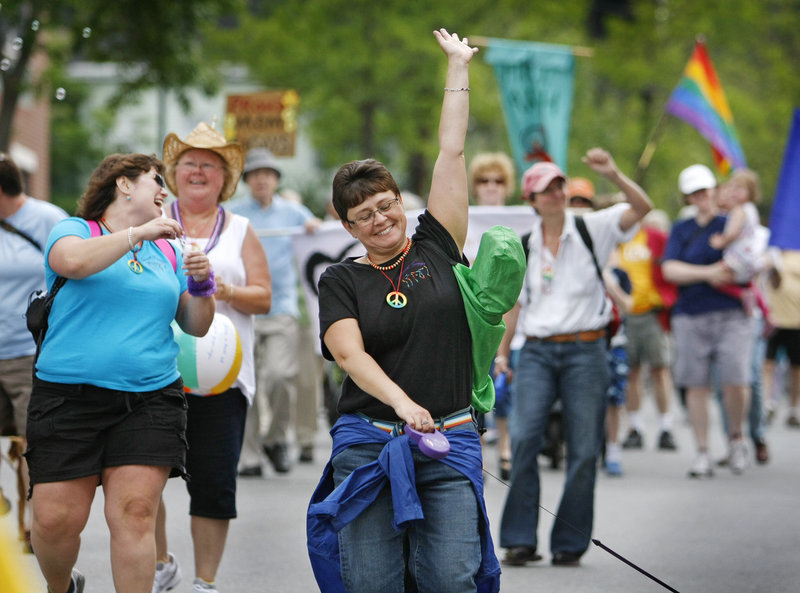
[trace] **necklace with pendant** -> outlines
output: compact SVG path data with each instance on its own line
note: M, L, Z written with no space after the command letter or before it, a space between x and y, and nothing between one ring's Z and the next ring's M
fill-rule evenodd
M137 258L137 252L141 249L141 245L131 245L131 249L132 259L128 260L127 264L129 269L136 274L141 274L143 271L143 267ZM114 232L108 224L105 218L101 218L99 222L110 233ZM130 231L129 233L129 244L130 242Z
M408 299L399 289L402 278L405 257L409 253L412 243L411 239L407 237L407 243L403 250L401 255L393 264L385 266L375 264L367 254L368 261L371 267L381 272L391 284L393 290L387 294L386 301L392 308L399 309L405 307ZM400 272L398 277L397 286L394 282L385 272L391 270L400 265Z

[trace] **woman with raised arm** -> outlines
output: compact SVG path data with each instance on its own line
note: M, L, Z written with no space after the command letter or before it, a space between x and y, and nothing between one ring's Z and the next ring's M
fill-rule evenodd
M340 168L333 181L333 204L345 229L365 247L365 254L328 267L319 281L320 331L324 356L347 372L337 407L341 417L331 431L334 451L309 508L308 547L321 591L375 592L432 591L451 593L499 590L499 568L490 538L482 491L480 442L471 408L472 372L470 333L463 299L453 269L456 264L466 262L462 253L468 226L468 188L464 154L469 105L468 64L477 50L444 29L433 32L448 61L439 131L439 155L435 163L428 205L411 237L407 233L407 220L398 186L384 165L371 159L347 163ZM442 461L427 456L403 434L407 426L428 434L438 428L450 442L451 451Z

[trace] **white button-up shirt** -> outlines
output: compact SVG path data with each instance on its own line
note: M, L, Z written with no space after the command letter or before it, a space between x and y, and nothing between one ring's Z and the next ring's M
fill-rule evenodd
M537 216L534 223L528 245L528 259L525 281L519 300L522 307L518 331L524 335L542 338L553 335L600 329L606 326L610 320L612 306L598 277L590 252L584 243L575 225L575 214L567 210L557 255L543 246L541 218ZM625 202L602 210L582 215L593 242L594 253L601 268L605 265L616 246L631 239L639 228L636 224L624 233L619 226L622 215L630 206Z

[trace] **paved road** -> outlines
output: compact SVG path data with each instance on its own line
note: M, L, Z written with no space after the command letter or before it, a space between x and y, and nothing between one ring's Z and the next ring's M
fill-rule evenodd
M800 432L777 423L768 433L773 456L767 466L750 466L742 477L720 470L712 480L690 480L685 476L692 457L690 430L682 424L675 430L681 450L674 453L655 452L651 434L644 450L624 453L624 478L601 477L597 489L595 538L683 593L800 592ZM220 593L312 593L317 590L305 551L304 520L306 505L329 451L327 433L319 433L315 464L298 466L287 476L268 475L261 479L242 479L239 488L239 519L232 523L227 550L218 578ZM667 590L598 547L592 547L578 568L551 567L547 545L551 517L543 510L540 531L545 561L522 568L504 567L501 590L505 593L548 592L658 592ZM102 495L99 491L84 537L78 565L87 576L86 593L112 593L108 554L108 535L102 517ZM189 500L180 481L172 479L166 489L169 518L170 547L184 566L184 582L174 593L188 593L191 588L191 548L186 511ZM504 485L487 476L486 496L495 540L506 489ZM543 468L543 508L556 510L564 473ZM6 491L14 491L9 470L4 466L0 481ZM496 452L489 447L486 466L496 471ZM716 430L715 450L721 454L724 443ZM11 516L0 518L0 527L12 528ZM35 568L35 561L28 556L22 560Z

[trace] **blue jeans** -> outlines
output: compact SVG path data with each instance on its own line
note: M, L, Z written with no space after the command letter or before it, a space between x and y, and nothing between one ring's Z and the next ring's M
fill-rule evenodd
M458 471L413 449L417 491L422 505L425 519L405 530L397 530L392 526L393 512L390 488L386 487L373 504L339 532L339 542L342 578L348 593L404 593L406 577L414 579L420 593L474 593L476 589L474 578L480 566L481 554L477 500L470 481ZM369 444L350 447L333 458L334 481L337 486L355 469L377 459L383 444ZM463 429L476 430L474 423L467 423Z
M551 408L556 400L561 400L567 448L566 482L557 514L551 534L550 548L552 553L564 552L581 556L588 548L593 522L593 500L598 458L602 443L606 396L609 379L605 339L592 342L560 343L541 341L528 341L522 349L515 377L514 408L509 420L512 451L511 483L501 521L500 545L505 548L520 546L537 548L537 530L539 515L540 487L538 455L545 443L545 428Z

